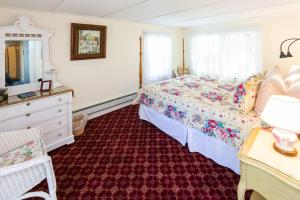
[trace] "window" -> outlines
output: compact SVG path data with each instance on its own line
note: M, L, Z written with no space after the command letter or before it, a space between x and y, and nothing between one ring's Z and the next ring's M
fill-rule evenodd
M164 80L171 78L172 73L171 60L171 37L165 34L148 33L144 33L144 45L143 68L143 80L144 84L148 84Z
M224 32L219 33L203 34L194 35L190 41L191 53L190 57L191 69L194 74L199 75L207 74L222 79L244 79L252 74L262 70L261 57L260 36L259 31L253 30L248 31Z

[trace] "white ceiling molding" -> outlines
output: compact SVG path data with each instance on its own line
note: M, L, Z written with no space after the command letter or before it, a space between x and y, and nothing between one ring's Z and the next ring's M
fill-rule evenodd
M253 18L262 16L296 12L300 10L300 0L213 0L25 0L0 0L0 6L16 7L28 9L33 9L52 12L63 13L68 13L101 17L106 17L125 20L179 27L188 27L214 23L219 23L227 21L244 20L248 18Z
M54 11L53 12L63 4L66 0L60 0L60 2L50 11Z

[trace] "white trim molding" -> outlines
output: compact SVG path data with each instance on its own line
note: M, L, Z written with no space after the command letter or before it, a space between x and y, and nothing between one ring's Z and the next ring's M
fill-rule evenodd
M89 120L103 115L108 113L119 109L127 106L131 105L133 101L136 97L136 93L132 93L130 94L113 99L97 104L84 108L73 111L73 114L78 113L84 113L88 115Z

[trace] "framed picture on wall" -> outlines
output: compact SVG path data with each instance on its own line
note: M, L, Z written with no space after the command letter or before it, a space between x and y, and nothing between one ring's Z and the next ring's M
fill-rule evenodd
M71 60L94 59L106 58L106 36L107 28L106 26L96 25L84 24L72 23L71 26L71 54L70 58Z

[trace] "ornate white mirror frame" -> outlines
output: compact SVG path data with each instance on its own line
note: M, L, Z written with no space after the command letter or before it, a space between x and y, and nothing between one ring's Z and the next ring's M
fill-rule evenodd
M0 84L0 88L5 88L5 41L16 41L31 40L42 41L42 65L43 69L42 78L44 80L52 80L53 88L59 85L55 78L56 74L55 67L51 64L49 54L49 39L55 32L52 30L36 26L33 23L28 17L24 16L20 16L16 22L13 25L9 26L0 27ZM40 81L35 83L31 83L20 85L7 87L9 96L30 91L36 91L40 89Z

